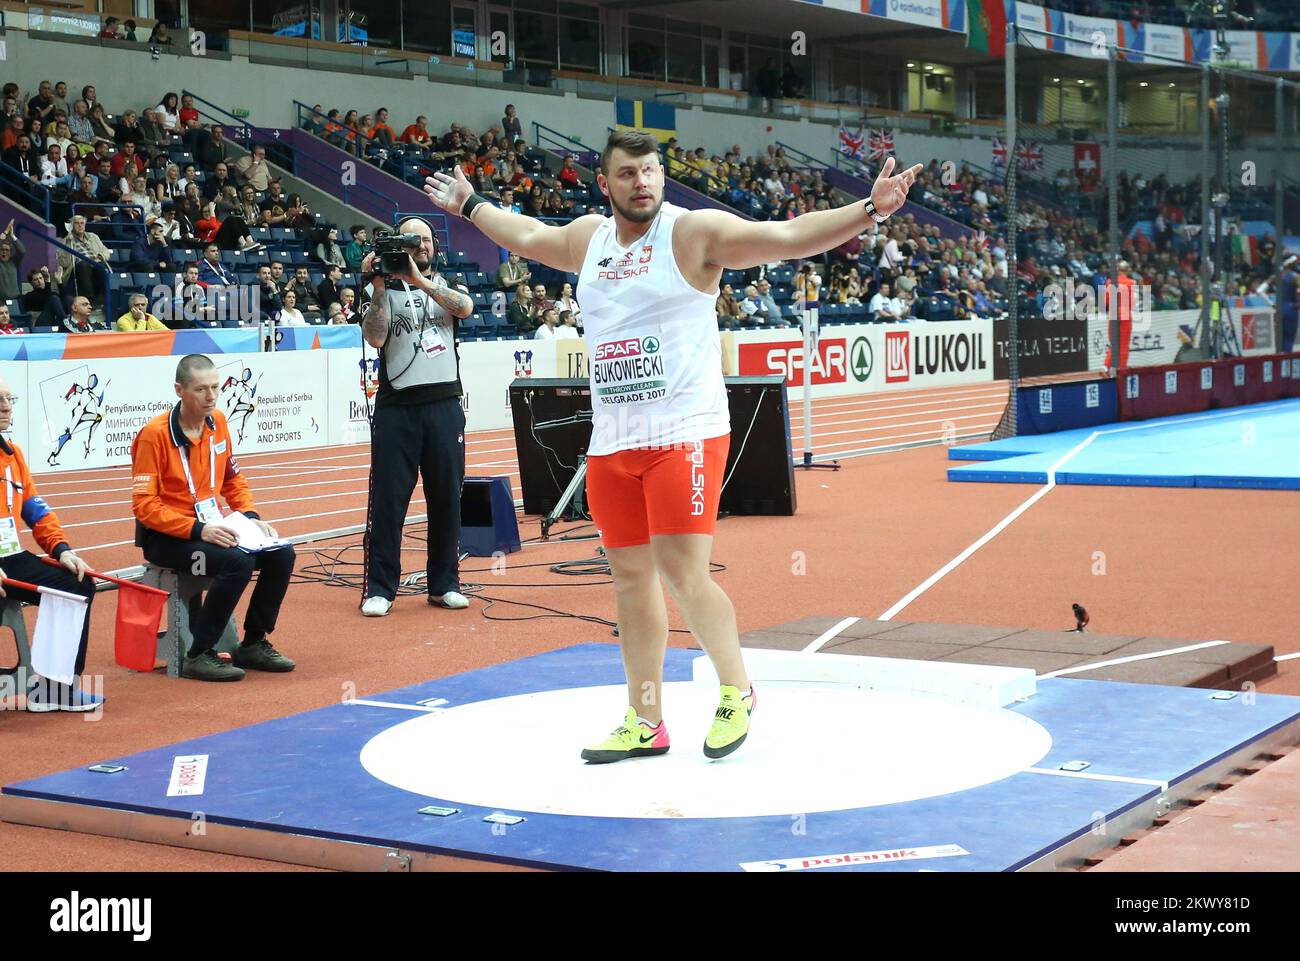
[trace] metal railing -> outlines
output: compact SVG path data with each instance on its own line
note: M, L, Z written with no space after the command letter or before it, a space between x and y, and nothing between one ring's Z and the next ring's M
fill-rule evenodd
M49 223L51 219L51 192L47 187L37 181L33 181L16 168L4 162L0 162L0 189L6 197L18 203L35 215L43 217L44 222Z
M396 213L400 203L391 197L362 183L348 183L347 179L340 176L341 170L314 157L303 151L295 150L292 154L292 173L345 203L358 209L363 209L353 201L358 194L375 202L381 210L389 206ZM304 162L309 165L312 171L319 174L321 180L312 180L298 166ZM302 129L301 118L303 109L312 114L318 114L315 110L295 100L294 104L299 108L299 128ZM327 145L339 149L331 142L322 137L317 137ZM381 219L377 213L371 215Z
M26 232L55 247L71 254L75 259L83 261L104 274L104 315L106 324L111 323L113 296L111 284L112 274L111 265L105 262L94 260L85 256L56 238L39 232L32 228L22 224L17 224L16 229L18 233ZM61 284L67 282L68 278L64 278Z
M296 109L296 126L301 129L306 129L327 143L364 160L369 154L370 149L387 149L386 145L372 138L359 128L344 127L341 122L331 121L327 115L295 99L292 101ZM320 121L321 129L319 133L303 125L302 120L304 111ZM326 124L336 123L342 133L338 139L325 130Z
M239 117L191 90L182 88L181 97L190 96L197 102L209 107L208 111L200 109L199 113L219 122L223 126L233 126L238 128L238 132L234 136L247 149L251 151L253 146L252 137L256 128L244 118Z
M67 201L73 214L85 209L105 209L113 213L117 213L123 210L136 210L139 216L138 220L124 221L108 221L115 226L137 228L143 236L147 229L144 217L144 208L138 205L115 203L83 203L72 201ZM88 219L88 229L96 222Z
M537 122L533 122L534 134L534 142L536 146L556 152L577 154L575 162L593 171L601 151L587 145L575 137L570 136ZM608 128L611 132L614 128Z

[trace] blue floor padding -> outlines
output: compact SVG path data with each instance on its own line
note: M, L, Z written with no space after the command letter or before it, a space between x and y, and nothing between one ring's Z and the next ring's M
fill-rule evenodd
M1040 435L1022 436L950 449L950 460L973 462L948 468L949 481L1044 484L1050 468L1096 431L1098 437L1058 468L1056 483L1063 484L1300 490L1300 400L1293 399L1244 407Z
M967 854L943 859L828 868L883 871L999 871L1019 869L1107 822L1234 753L1300 720L1300 698L1269 695L1221 700L1206 690L1062 678L1041 679L1035 696L1007 708L1038 723L1051 734L1051 750L1032 768L969 790L869 808L813 812L807 817L806 834L792 834L790 815L737 818L621 818L527 813L527 821L501 833L485 829L482 818L494 809L410 793L371 777L358 760L369 739L410 716L382 707L336 705L110 760L128 767L117 775L94 774L81 767L3 788L6 795L189 819L199 803L210 823L540 867L640 871L736 870L744 863L938 844L960 844ZM414 704L435 694L456 705L538 691L622 682L622 661L616 644L584 644L372 696L385 703ZM177 755L208 754L213 760L202 797L167 797L168 776ZM668 650L664 679L687 680L697 651ZM1081 759L1100 780L1036 773ZM431 802L460 808L451 818L429 818L417 810Z

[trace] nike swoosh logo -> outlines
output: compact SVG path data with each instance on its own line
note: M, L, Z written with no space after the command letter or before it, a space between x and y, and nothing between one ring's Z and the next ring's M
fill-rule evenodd
M657 737L657 732L648 736L642 735L640 737L640 743L644 744L649 742L653 740Z

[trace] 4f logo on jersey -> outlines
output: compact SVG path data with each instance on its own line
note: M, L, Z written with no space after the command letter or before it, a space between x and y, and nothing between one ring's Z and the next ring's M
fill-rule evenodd
M598 261L598 266L603 267L608 267L612 263L613 257L607 257Z
M646 274L650 271L649 263L652 249L650 245L642 248L642 254L639 266L633 266L635 251L629 251L610 265L611 258L606 258L598 262L601 267L609 266L609 269L599 271L596 279L611 280L622 280Z

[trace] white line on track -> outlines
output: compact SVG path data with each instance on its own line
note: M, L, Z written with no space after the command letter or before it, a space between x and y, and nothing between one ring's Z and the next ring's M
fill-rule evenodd
M1233 410L1184 418L1175 425L1140 423L1092 432L1048 468L1047 481L1043 486L977 540L902 598L880 616L880 620L890 620L935 584L1004 530L1019 517L1056 487L1056 475L1062 467L1099 437L1139 430L1157 431L1171 427L1178 430L1184 424L1243 416L1253 416L1254 412L1248 407Z
M443 713L444 709L438 707L359 699L348 699L341 702L345 705L378 707L428 713Z
M854 616L845 618L824 632L803 649L803 653L816 653L830 640L838 636L841 632L861 619Z
M1284 661L1288 661L1293 659L1300 658L1300 652L1281 655L1275 655L1274 660L1278 662Z
M917 419L929 415L940 415L947 419L959 419L952 415L959 411L1002 411L1006 404L999 402L986 404L974 404L940 407L932 407L903 414L883 414L871 416L831 419L827 418L815 419L814 426L814 437L818 434L820 428L835 427L854 424L862 424L881 421L893 422L895 426L909 426L915 423L926 423L935 421L925 421ZM865 430L877 428L859 428Z
M1106 660L1076 666L1040 675L1044 678L1050 678L1091 671L1101 668L1174 655L1223 645L1230 642L1222 640L1215 640L1176 648Z

